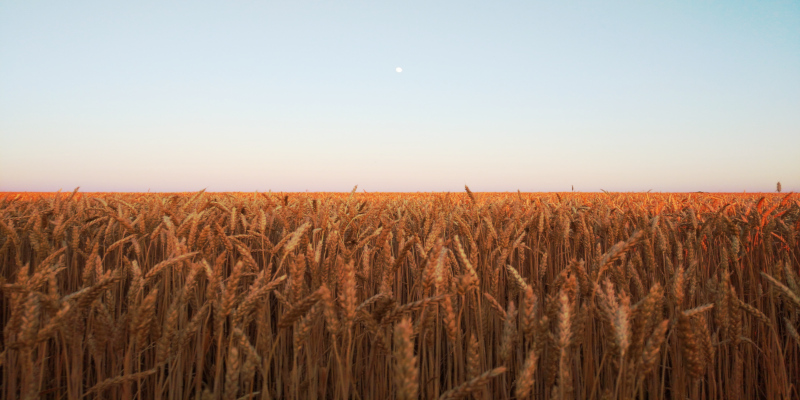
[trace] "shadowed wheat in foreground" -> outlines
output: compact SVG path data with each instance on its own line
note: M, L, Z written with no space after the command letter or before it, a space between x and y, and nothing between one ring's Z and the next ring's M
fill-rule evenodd
M609 399L755 399L799 398L800 371L799 204L791 195L697 194L472 194L461 194L207 194L88 194L6 195L0 199L0 345L0 398L238 399L458 399Z

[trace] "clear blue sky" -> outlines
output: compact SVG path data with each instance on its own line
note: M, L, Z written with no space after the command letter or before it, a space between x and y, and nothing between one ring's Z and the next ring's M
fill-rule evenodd
M778 180L786 191L800 191L800 2L684 1L680 2L384 1L281 1L169 2L1 1L0 6L0 191L53 191L81 186L83 191L270 191L348 191L356 184L368 191L461 191L466 182L475 191L575 191L697 191L773 191Z

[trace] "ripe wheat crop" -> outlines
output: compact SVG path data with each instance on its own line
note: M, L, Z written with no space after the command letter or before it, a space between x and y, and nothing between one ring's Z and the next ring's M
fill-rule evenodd
M472 193L455 194L323 193L45 194L0 196L0 397L7 399L251 399L786 399L799 397L800 367L800 202L790 194Z

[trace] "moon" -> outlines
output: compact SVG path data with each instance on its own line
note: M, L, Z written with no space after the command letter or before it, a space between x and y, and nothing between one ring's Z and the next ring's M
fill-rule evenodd
M397 67L396 70L397 73L402 73L403 69L401 67Z

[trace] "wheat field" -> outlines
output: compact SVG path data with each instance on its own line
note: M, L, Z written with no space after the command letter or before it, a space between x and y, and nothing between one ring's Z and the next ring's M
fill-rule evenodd
M800 276L800 202L790 194L519 193L473 193L468 189L463 193L214 193L144 194L100 193L0 194L0 397L7 399L549 399L785 399L800 398Z

